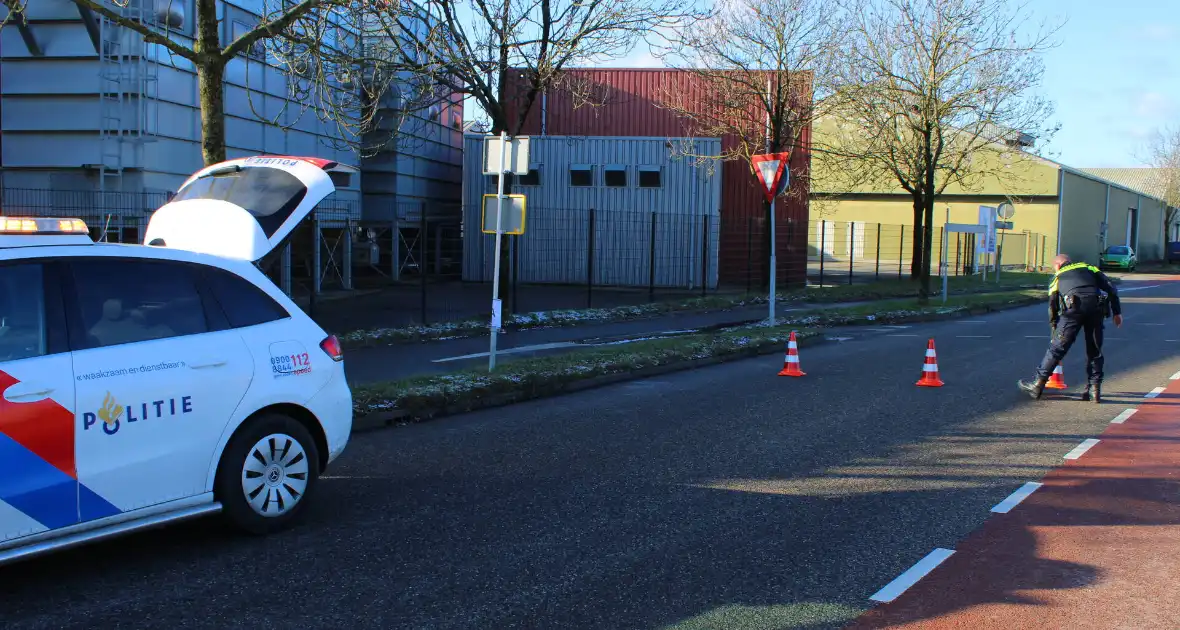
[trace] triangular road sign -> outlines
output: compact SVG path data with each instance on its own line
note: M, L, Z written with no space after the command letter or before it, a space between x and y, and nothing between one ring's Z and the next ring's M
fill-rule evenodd
M786 152L756 155L752 156L752 163L759 178L763 185L764 194L768 202L772 202L774 198L785 188L784 184L789 183L789 174L784 181L784 174L788 172L786 167L789 161L790 153Z

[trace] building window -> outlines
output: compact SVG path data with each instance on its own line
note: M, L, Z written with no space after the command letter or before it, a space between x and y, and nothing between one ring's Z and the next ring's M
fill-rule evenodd
M254 26L239 20L233 20L232 25L232 30L231 43L252 30ZM263 40L259 39L254 42L247 50L247 54L249 58L257 60L265 60L265 46Z
M518 176L516 178L516 183L520 186L540 186L540 182L539 167L530 167L529 171L526 175Z
M607 165L604 170L604 184L608 187L627 187L627 172L625 166L617 165Z
M652 166L640 166L638 176L638 184L640 188L660 188L662 184L661 171L660 167Z
M540 186L539 166L532 166L527 175L510 174L508 182L505 183L510 186ZM498 175L489 175L490 185L493 191L498 190L499 182Z
M570 187L588 187L593 185L593 171L591 166L587 165L570 165Z

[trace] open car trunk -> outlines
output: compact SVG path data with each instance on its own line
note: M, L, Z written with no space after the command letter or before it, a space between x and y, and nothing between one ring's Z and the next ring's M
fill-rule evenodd
M179 249L256 262L282 245L290 234L314 209L322 200L335 191L332 172L357 170L332 161L314 158L278 156L260 156L231 160L206 167L189 178L170 202L156 210L150 218L144 238L145 245Z

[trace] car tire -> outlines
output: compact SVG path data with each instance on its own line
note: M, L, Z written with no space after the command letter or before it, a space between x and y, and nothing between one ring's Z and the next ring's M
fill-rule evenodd
M315 441L303 424L288 416L277 414L266 414L250 420L232 437L219 462L214 489L216 499L221 503L224 516L236 527L251 534L264 535L287 528L299 518L316 487L319 475L319 454Z

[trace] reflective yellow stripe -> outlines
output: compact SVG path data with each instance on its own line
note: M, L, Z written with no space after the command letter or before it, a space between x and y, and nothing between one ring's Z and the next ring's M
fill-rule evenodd
M1048 295L1051 295L1057 291L1058 281L1060 274L1080 268L1086 268L1098 274L1099 270L1084 262L1076 262L1062 268L1056 273L1050 284L1048 291Z

